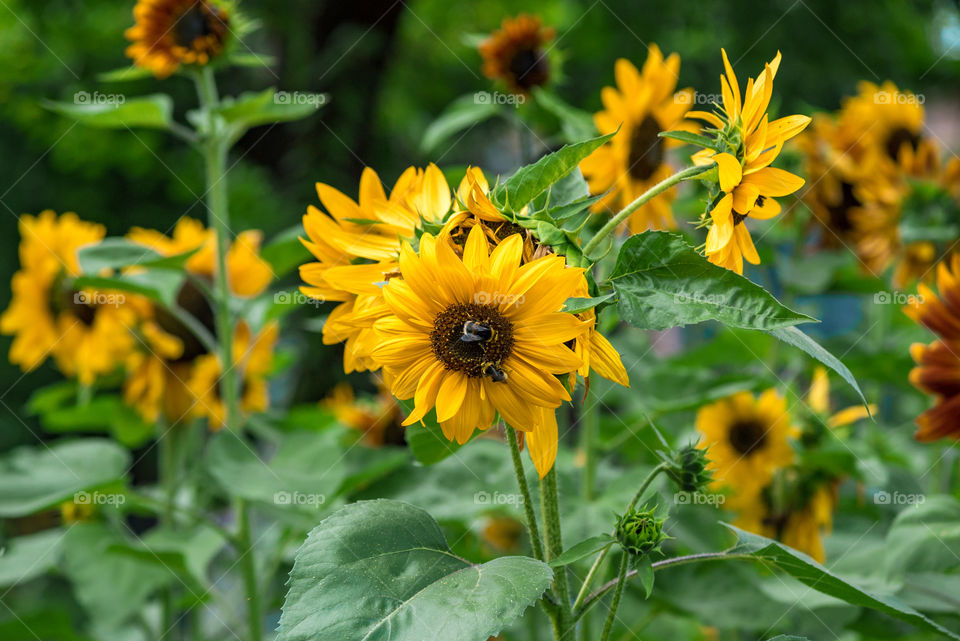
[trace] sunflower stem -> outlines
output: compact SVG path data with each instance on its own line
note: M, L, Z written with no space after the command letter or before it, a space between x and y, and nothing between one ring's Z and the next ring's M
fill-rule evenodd
M555 466L540 480L541 506L546 532L545 539L546 543L544 560L548 562L561 554L563 550L556 471ZM555 630L555 635L559 640L566 635L571 621L570 599L567 572L566 567L556 568L553 587L558 600L560 601Z
M514 470L520 491L524 500L524 507L528 530L534 555L541 562L544 558L543 546L530 493L523 466L519 445L517 432L514 428L504 423L508 443L510 447Z
M715 167L714 163L704 166L693 166L676 173L653 186L615 215L604 225L582 249L583 255L589 257L605 238L616 230L616 228L638 209L656 196L682 181L697 177Z
M668 463L662 462L653 469L644 480L628 505L626 511L627 514L635 508L636 504L649 487L658 474L667 471L670 467Z
M606 641L609 637L620 601L627 572L629 561L629 554L624 550L622 555L615 592L610 605L610 609L601 634L600 641Z

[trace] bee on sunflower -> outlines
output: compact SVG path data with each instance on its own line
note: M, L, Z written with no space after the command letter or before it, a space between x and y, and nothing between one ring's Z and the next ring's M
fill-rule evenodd
M716 146L701 150L692 156L695 164L704 166L717 163L719 189L701 223L709 228L704 252L710 261L738 273L743 272L743 260L758 265L759 258L746 224L747 219L768 220L778 215L782 209L775 199L794 193L805 183L803 179L784 170L772 167L771 163L777 158L785 142L803 131L811 120L807 115L792 115L770 121L767 111L772 96L773 82L781 61L779 51L757 79L749 78L743 94L726 52L722 50L725 75L721 76L723 106L715 113L700 111L688 112L687 117L703 120L714 128L706 131L716 136Z
M594 123L601 134L618 133L579 164L593 194L606 194L592 206L595 212L614 211L624 208L650 188L674 173L666 158L667 151L683 143L676 140L660 137L660 133L668 130L697 132L699 127L685 117L693 104L694 92L691 88L675 91L679 76L680 60L678 54L672 53L665 59L656 44L650 44L644 66L639 70L628 60L621 58L615 62L616 87L605 87L601 93L604 109L594 115ZM632 214L626 225L632 234L651 229L673 229L676 225L670 208L677 189L671 188L643 205Z
M89 386L98 378L119 368L134 346L133 333L138 317L123 292L102 291L79 286L76 279L82 275L77 252L81 247L98 243L106 235L103 225L83 221L74 213L57 214L48 209L37 216L24 215L19 222L21 240L19 252L21 266L12 279L13 298L0 318L0 332L14 336L9 355L11 363L18 365L26 372L33 371L51 356L63 375L77 378L82 385Z
M506 18L502 21L501 28L495 31L479 45L478 49L483 59L483 74L490 79L502 82L512 93L526 95L535 87L547 85L551 78L551 63L545 46L556 37L555 28L543 26L539 17L522 14L514 18Z
M219 362L212 359L211 347L201 334L216 335L215 313L207 291L216 274L214 232L195 219L184 217L176 223L171 237L156 230L133 228L128 234L128 238L165 256L175 256L192 252L185 261L184 268L188 275L176 295L176 305L197 324L191 327L179 317L145 299L136 299L140 325L138 337L140 349L133 350L126 360L127 375L124 385L124 399L147 420L154 421L162 416L172 424L207 409L213 426L219 425L222 402L202 402L196 392L212 392L201 384L212 372L219 371ZM226 254L227 279L231 293L240 298L251 298L262 293L273 279L273 270L259 255L262 234L255 229L239 233ZM261 364L270 360L262 355L248 372L251 378L243 389L252 394L245 405L253 410L264 409L265 388L262 380L269 368ZM252 338L240 336L241 332L250 332L241 325L236 326L234 341L242 351L235 353L235 357L244 355ZM276 328L268 325L257 345L273 345ZM202 363L205 376L198 378L196 370Z
M223 52L229 30L229 18L227 12L217 0L138 0L133 12L136 24L125 31L125 37L133 43L126 49L126 55L134 60L137 66L150 70L159 78L165 78L176 72L182 65L201 66L206 65Z

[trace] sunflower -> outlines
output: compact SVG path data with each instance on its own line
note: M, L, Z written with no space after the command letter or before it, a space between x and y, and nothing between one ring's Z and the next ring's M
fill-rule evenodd
M817 367L814 372L807 398L807 404L814 413L826 419L826 425L831 428L836 428L846 426L864 418L869 417L871 413L876 412L876 406L872 404L868 406L856 405L845 408L831 414L830 390L827 370L823 367Z
M787 412L785 399L771 388L757 398L745 391L700 408L696 418L696 429L703 435L698 447L707 448L710 461L708 468L713 471L715 488L729 488L740 501L751 499L770 482L775 471L790 464L795 456L788 439L799 436L799 430L793 425Z
M0 332L14 336L9 356L11 362L27 372L33 371L51 355L65 376L76 376L83 385L91 385L97 377L115 371L133 347L133 329L137 318L124 293L80 288L74 285L76 277L82 276L76 251L83 246L99 242L106 234L103 226L80 220L73 212L58 216L48 209L37 216L24 215L19 222L21 238L19 249L21 268L14 274L11 285L14 297L0 318Z
M401 239L412 239L423 221L441 223L453 204L451 191L441 171L431 163L425 171L411 166L398 179L388 197L376 172L370 168L365 169L361 177L358 202L326 184L317 183L318 196L327 213L311 205L302 221L308 238L301 241L317 261L300 266L300 275L305 284L300 289L303 294L317 300L341 302L329 315L323 329L323 344L345 343L344 372L375 370L379 367L371 355L376 342L371 328L374 320L385 313L381 292L382 283L398 274Z
M545 45L555 38L555 30L551 27L543 27L539 17L522 14L514 18L505 18L499 30L495 31L479 45L478 49L483 59L483 73L492 80L500 80L515 94L528 94L533 87L546 85L550 78L550 62L544 49Z
M911 155L918 150L924 138L923 132L925 113L922 100L909 91L901 91L894 83L887 81L879 86L866 80L858 84L858 94L845 100L838 118L840 126L860 133L860 145L880 150L893 170L901 166L901 162L909 160Z
M903 310L912 319L935 333L940 338L928 345L920 343L912 344L910 351L916 365L909 374L909 380L915 387L935 397L935 405L916 419L918 429L914 437L920 441L933 441L944 437L960 438L960 331L960 283L957 276L960 272L960 255L954 254L950 258L939 263L937 267L937 284L940 296L922 282L918 287L918 296Z
M445 239L426 234L421 237L418 255L405 243L400 260L402 279L391 279L382 292L391 313L374 324L378 344L373 355L383 366L392 392L400 399L415 398L415 408L404 422L405 426L420 421L434 407L445 437L465 444L475 429L489 429L497 412L514 428L526 433L531 456L541 477L553 466L557 445L556 407L571 397L556 375L570 374L583 364L565 344L584 332L585 323L559 309L576 290L584 270L567 267L563 258L552 254L520 266L523 241L519 234L507 238L491 251L482 230L476 226L470 233L461 260Z
M275 322L269 323L255 335L245 322L240 322L236 328L233 340L233 366L240 371L239 379L241 384L239 406L244 413L262 412L268 408L269 400L266 378L271 369L278 328ZM222 429L226 421L226 408L220 393L223 370L219 356L215 354L206 354L197 358L187 385L196 400L192 408L192 414L197 417L207 417L212 430Z
M191 415L196 399L188 384L199 358L210 355L208 349L194 331L169 312L145 299L133 297L141 321L138 333L139 349L133 350L126 360L127 377L124 384L124 397L147 421L155 421L162 415L169 421L176 422ZM150 248L164 256L173 256L193 252L185 261L185 269L192 278L185 280L177 293L176 304L212 334L217 334L214 310L203 289L202 283L212 284L216 271L216 238L214 232L195 219L184 217L176 223L171 237L151 229L133 228L128 235L129 239ZM261 294L273 278L272 268L258 255L262 234L256 230L240 232L229 248L226 256L228 283L232 294L243 299ZM213 370L208 358L206 368Z
M823 537L829 534L832 528L832 516L836 501L833 484L825 484L815 489L806 497L799 500L798 505L777 509L772 507L772 488L768 487L765 491L755 495L739 506L734 524L742 529L779 540L790 547L805 553L821 563L825 561Z
M401 423L403 417L401 409L392 395L383 383L382 377L376 376L375 381L379 392L375 397L359 400L355 398L353 390L348 383L339 383L328 397L322 402L322 406L330 410L341 424L361 433L366 444L372 447L382 447L386 445L403 445L405 441Z
M780 204L773 199L795 193L804 183L803 179L788 172L770 166L782 149L784 142L800 133L812 121L808 116L798 115L787 116L770 122L766 112L772 96L773 82L781 60L780 52L765 68L763 75L756 80L749 78L742 98L737 78L724 50L721 50L726 74L721 79L723 106L721 113L691 112L687 116L704 120L715 127L721 139L726 143L728 150L718 153L706 148L693 156L696 164L717 163L721 194L709 212L712 223L707 237L705 252L709 261L741 274L744 259L753 264L759 264L759 258L745 222L748 218L766 220L780 214Z
M604 109L593 116L601 135L620 130L612 139L581 162L580 167L593 194L607 193L593 207L594 211L615 211L625 207L651 187L674 173L666 161L666 150L683 143L658 136L661 132L672 130L698 131L698 126L684 119L693 102L694 91L688 88L675 93L681 59L675 52L665 60L656 44L650 44L646 61L640 71L627 59L619 59L615 64L616 87L605 87L601 93ZM669 229L675 227L670 205L676 194L676 189L671 189L656 197L638 209L628 220L630 233L637 233L649 229Z
M208 0L139 0L134 8L135 25L126 30L125 37L133 43L126 49L126 55L134 60L136 65L151 71L159 78L168 77L182 65L206 65L223 51L229 26L227 13L218 3Z

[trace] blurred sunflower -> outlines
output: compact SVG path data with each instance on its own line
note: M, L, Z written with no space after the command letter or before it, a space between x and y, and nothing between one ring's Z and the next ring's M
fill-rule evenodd
M274 322L268 323L255 335L248 324L241 321L235 329L233 341L233 365L240 373L239 407L247 414L265 411L269 403L267 377L272 367L274 350L279 326ZM221 393L220 381L224 372L218 354L205 354L197 358L187 385L195 400L191 412L194 416L207 418L211 429L217 431L225 425L226 409Z
M125 37L133 43L126 49L126 55L134 60L136 65L151 71L159 78L168 77L182 65L206 65L223 51L229 26L227 13L218 2L207 0L138 0L133 12L137 24L126 30Z
M693 155L695 164L717 163L722 197L715 201L709 213L712 222L707 237L705 252L710 261L738 273L743 272L743 260L758 265L759 257L745 223L748 218L766 220L780 213L780 204L773 199L795 193L805 182L798 176L770 166L782 149L784 142L800 133L812 121L808 116L800 115L787 116L770 122L766 112L772 96L773 82L781 60L780 52L765 68L763 75L756 80L749 78L742 99L738 82L725 50L721 50L726 74L721 77L723 107L721 113L691 112L687 116L706 121L714 127L728 150L718 153L708 148Z
M533 87L546 85L550 79L550 63L544 46L555 38L555 29L543 26L539 17L522 14L514 18L506 18L502 21L501 28L495 31L479 45L478 49L483 59L483 74L492 80L502 81L513 93L528 94Z
M491 516L485 520L481 532L482 541L490 546L493 552L500 554L519 553L525 533L525 525L516 519L508 516Z
M696 124L683 119L693 104L694 90L687 88L675 93L681 59L675 52L665 59L657 45L651 43L643 68L639 71L628 59L618 59L615 64L616 87L605 87L601 93L604 109L593 116L599 133L607 134L621 129L612 139L581 162L580 167L593 194L608 193L593 206L594 212L621 210L650 188L673 173L666 161L666 151L683 143L658 136L661 132L672 130L698 131ZM669 206L676 194L676 189L670 189L639 208L630 218L627 225L631 234L651 229L670 229L676 226Z
M788 440L799 436L799 430L793 425L787 412L785 399L771 388L757 398L745 391L703 407L697 412L696 429L703 435L698 446L708 450L708 469L713 471L713 487L730 489L739 500L746 500L756 495L772 479L774 471L792 463L795 454Z
M832 516L836 501L833 484L826 484L816 488L805 497L799 497L796 501L797 505L788 505L779 509L772 507L774 501L771 495L773 488L769 487L764 491L753 496L748 500L738 505L736 518L734 524L742 529L781 541L786 545L809 555L822 564L825 560L823 537L829 534L832 528Z
M923 131L925 116L923 101L911 92L900 90L894 83L887 81L879 86L869 81L861 81L858 86L858 95L845 99L838 117L841 128L859 132L861 136L859 144L881 150L889 162L899 168L918 150L924 138Z
M162 414L168 421L177 422L193 414L191 409L197 400L188 385L199 358L209 355L210 350L195 330L166 310L145 299L137 298L135 302L141 322L138 336L140 349L133 350L126 360L127 377L124 384L124 395L126 402L136 408L145 419L155 422ZM195 219L184 217L178 221L171 236L150 229L134 228L128 233L128 239L146 246L165 256L174 256L193 252L185 261L185 269L189 276L182 284L176 298L177 305L208 333L215 336L216 328L214 309L204 289L214 281L216 269L214 232ZM273 279L273 270L259 255L262 232L249 230L240 233L229 247L226 258L228 283L233 296L248 298L261 294Z
M373 355L383 365L390 389L399 399L415 398L415 408L404 422L405 426L420 420L434 407L445 437L465 444L475 429L489 429L497 412L513 427L527 433L527 442L536 467L542 477L552 468L557 446L556 406L571 397L556 375L570 374L583 364L565 344L583 333L585 323L559 309L576 290L584 270L567 267L563 256L547 256L520 266L523 242L520 234L509 237L490 252L486 237L477 226L470 232L461 260L446 241L426 234L421 237L418 254L405 244L399 261L403 279L393 279L382 289L390 314L374 324L378 342Z
M378 394L372 398L356 399L352 387L347 383L339 383L321 405L330 410L341 424L361 433L364 441L368 446L377 447L388 445L402 445L406 442L401 424L403 415L400 407L390 392L383 383L382 377L376 376L375 381L378 388Z
M372 322L386 311L382 303L381 284L398 274L401 239L413 239L423 220L440 224L450 209L452 202L451 191L441 171L432 163L424 170L412 167L403 172L388 197L376 172L370 168L365 168L361 177L358 202L326 184L316 184L319 198L327 213L311 205L302 221L308 238L301 240L317 261L300 266L300 274L305 284L300 289L303 294L317 300L341 302L328 317L323 329L323 343L329 345L344 342L344 372L376 370L379 366L371 355L375 343Z
M915 437L918 441L932 441L942 438L960 438L960 355L960 283L957 278L960 273L960 255L954 254L937 265L937 284L940 296L922 282L918 287L918 295L904 311L911 319L935 333L940 339L926 345L917 342L911 346L910 352L917 366L912 369L909 375L910 382L920 390L934 396L935 405L915 419L918 427Z
M65 376L76 376L83 385L91 385L97 377L116 370L133 347L136 316L123 293L80 288L73 283L81 274L77 253L78 248L101 241L105 234L104 226L80 220L73 212L58 216L48 209L36 217L25 215L18 221L21 240L19 251L21 268L14 274L11 284L13 294L11 302L0 318L0 332L14 336L9 355L11 363L18 365L26 372L33 371L51 355Z
M870 416L871 413L876 412L876 406L872 404L866 407L859 404L845 408L835 413L831 413L830 390L828 373L824 367L818 366L814 372L807 398L807 404L814 413L825 419L826 425L831 428L843 427Z

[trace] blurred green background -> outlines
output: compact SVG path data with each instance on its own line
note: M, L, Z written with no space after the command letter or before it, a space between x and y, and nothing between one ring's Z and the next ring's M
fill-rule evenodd
M573 105L595 112L601 87L612 83L614 59L625 56L640 66L650 42L682 55L681 85L715 93L721 68L719 49L724 46L741 75L755 75L779 49L785 58L774 91L784 112L801 113L837 108L843 96L855 93L857 80L891 81L925 96L933 129L948 146L958 139L957 80L960 76L960 21L957 3L945 1L866 0L840 3L830 0L663 2L626 0L453 3L442 0L334 2L307 0L245 0L239 9L262 24L239 48L276 57L270 69L229 69L219 75L223 95L274 86L282 90L327 92L333 100L306 121L252 130L236 147L229 179L234 229L261 228L268 236L297 225L308 204L316 201L314 182L321 180L355 195L362 166L373 166L390 185L406 166L434 161L442 166L472 163L492 170L509 170L509 160L484 156L510 126L492 120L428 157L419 150L424 129L457 96L491 88L480 72L480 58L467 35L491 32L505 16L529 11L557 28L556 53L564 61L556 92ZM123 30L132 24L132 0L3 0L0 4L0 250L0 306L10 301L9 278L17 267L17 216L49 209L77 212L82 218L104 223L114 236L137 224L168 231L182 214L202 218L203 175L199 156L161 132L88 130L41 108L43 98L71 101L76 91L137 95L161 91L174 95L179 120L194 103L193 86L184 78L103 84L97 74L127 65ZM60 377L49 364L28 376L4 362L0 367L0 446L32 441L20 410L33 390ZM322 398L340 369L338 350L304 349L279 395L283 402ZM320 344L315 333L292 331L284 340L306 348ZM0 351L8 352L10 338L1 338ZM284 284L295 287L295 274Z

